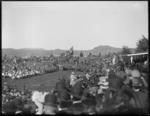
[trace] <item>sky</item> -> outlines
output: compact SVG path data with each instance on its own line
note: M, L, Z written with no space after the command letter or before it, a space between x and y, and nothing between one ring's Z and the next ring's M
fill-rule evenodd
M61 1L53 2L55 1L35 2L31 2L23 1L25 2L7 1L2 1L2 48L13 48L17 49L24 48L43 48L47 50L58 49L62 49L66 50L72 47L77 50L89 50L100 45L108 45L113 47L122 48L123 46L127 46L131 48L135 48L138 41L143 35L148 38L148 2L146 1L112 1L106 1L108 2L100 1L68 1L70 2L65 1L59 2Z

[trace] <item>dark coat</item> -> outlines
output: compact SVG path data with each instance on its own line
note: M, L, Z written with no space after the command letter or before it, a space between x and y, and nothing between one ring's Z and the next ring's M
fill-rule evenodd
M76 115L83 113L84 109L83 103L81 102L79 103L74 103L71 105L72 106L68 108L68 113L71 114L78 114Z
M33 102L29 100L27 100L27 101L23 108L23 114L35 114L36 112L37 107L34 102Z
M14 102L15 101L8 101L10 102L6 102L3 107L4 112L7 114L15 114L15 113L17 110L17 108Z

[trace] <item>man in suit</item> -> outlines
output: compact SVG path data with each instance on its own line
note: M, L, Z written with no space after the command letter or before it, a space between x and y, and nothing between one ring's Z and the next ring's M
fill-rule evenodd
M57 99L59 103L58 108L58 114L63 114L67 113L68 109L72 104L71 96L67 90L63 89L59 91L58 90Z
M80 86L75 86L71 88L72 100L73 100L72 104L68 109L68 113L73 114L79 114L83 113L84 109L84 108L83 104L81 100L83 93L83 88Z

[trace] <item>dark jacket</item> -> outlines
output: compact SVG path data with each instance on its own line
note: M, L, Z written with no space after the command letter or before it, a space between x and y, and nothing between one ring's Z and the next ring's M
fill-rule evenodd
M78 114L76 115L83 113L84 109L83 103L82 102L74 103L77 101L74 101L72 105L70 105L72 106L68 108L68 113L71 114Z

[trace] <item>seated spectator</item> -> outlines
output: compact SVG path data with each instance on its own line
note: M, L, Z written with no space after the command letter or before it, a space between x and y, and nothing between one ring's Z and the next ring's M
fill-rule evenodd
M72 87L71 92L71 93L73 97L72 96L73 104L69 107L68 112L68 113L75 114L81 114L84 110L83 104L81 100L83 93L83 89L79 87L75 86L77 87Z
M67 113L68 109L72 104L71 97L68 91L66 90L62 90L58 92L57 97L59 103L58 110L58 114L62 114Z
M3 112L4 110L5 114L10 115L15 115L16 111L17 111L17 107L15 106L14 101L9 101L5 103L3 107Z
M57 101L57 97L56 96L52 94L49 94L45 96L45 100L43 108L43 114L47 114L52 115L56 114L58 109L57 108L58 102Z

